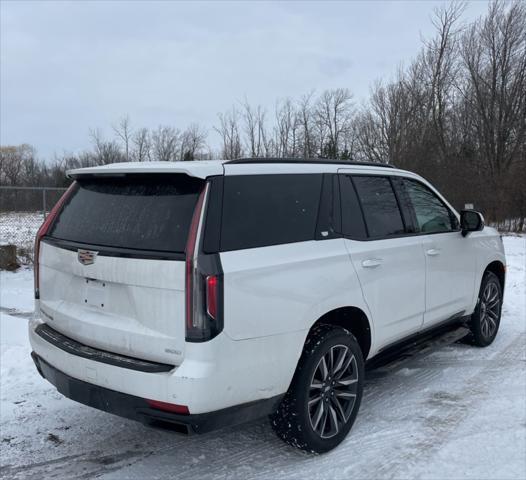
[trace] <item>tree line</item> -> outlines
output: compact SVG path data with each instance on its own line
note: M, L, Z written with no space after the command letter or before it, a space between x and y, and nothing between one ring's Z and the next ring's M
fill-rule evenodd
M219 115L213 129L220 140L220 147L214 151L209 145L210 131L196 123L183 128L163 124L154 129L135 126L128 116L121 118L112 128L112 136L106 139L99 129L90 131L91 149L75 155L64 155L47 162L37 159L34 149L28 145L0 147L0 181L2 185L65 185L64 171L70 168L126 161L176 161L247 157L335 158L344 160L388 163L417 172L435 184L459 208L468 203L474 204L492 222L513 221L514 228L524 229L526 213L526 3L494 1L484 16L467 25L462 19L464 4L456 3L435 10L432 20L436 32L432 38L423 40L420 52L408 65L400 66L391 79L376 82L371 88L369 98L360 104L355 100L351 88L337 88L318 93L314 90L294 98L279 99L272 108L251 104L246 98Z

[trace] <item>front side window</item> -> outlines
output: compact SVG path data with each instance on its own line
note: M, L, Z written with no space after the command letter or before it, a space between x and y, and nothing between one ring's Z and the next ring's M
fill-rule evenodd
M271 175L252 175L226 176L224 180L223 207L220 246L221 251L227 251L314 240L322 185L322 174L273 174Z
M435 233L446 232L456 230L456 220L451 212L438 196L427 187L420 182L408 179L404 179L404 183L406 191L415 213L418 231L422 233Z
M353 179L356 190L361 203L369 236L372 238L380 238L401 235L405 233L404 225L398 203L389 178L378 176L354 176Z

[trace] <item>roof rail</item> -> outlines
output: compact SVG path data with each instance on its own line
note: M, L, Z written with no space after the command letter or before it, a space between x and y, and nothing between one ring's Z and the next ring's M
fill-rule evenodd
M357 166L369 166L378 167L397 168L393 165L373 162L361 162L341 160L337 159L315 158L291 158L263 157L257 158L253 157L251 158L239 158L225 162L225 164L243 164L258 163L262 164L271 163L303 163L334 164Z

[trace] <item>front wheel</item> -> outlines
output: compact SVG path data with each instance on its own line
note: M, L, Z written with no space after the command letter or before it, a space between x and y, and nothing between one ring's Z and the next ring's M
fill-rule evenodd
M362 398L364 374L364 363L361 350L354 336L343 328L323 324L316 327L310 334L307 340L290 388L275 414L271 415L271 425L279 437L292 446L315 453L324 453L334 448L346 437L356 418Z
M484 347L490 345L494 340L497 334L500 324L502 301L502 290L500 282L497 276L493 273L488 271L484 275L482 281L476 308L471 318L470 327L473 343L477 346Z

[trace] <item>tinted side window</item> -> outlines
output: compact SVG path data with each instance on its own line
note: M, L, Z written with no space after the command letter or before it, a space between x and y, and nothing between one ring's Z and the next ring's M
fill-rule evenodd
M342 224L343 234L354 239L365 239L367 236L365 225L361 209L351 177L347 175L340 175L341 212L342 216Z
M434 233L451 231L456 229L456 223L451 212L446 206L431 190L421 183L413 180L404 179L404 184L415 213L418 230L423 233Z
M404 234L404 225L395 195L389 179L384 177L376 176L354 176L353 179L363 210L369 236L373 238L383 237Z
M309 174L293 175L286 174L282 175L253 175L227 176L224 180L223 209L221 237L221 250L226 251L305 241L314 240L322 182L322 174Z

